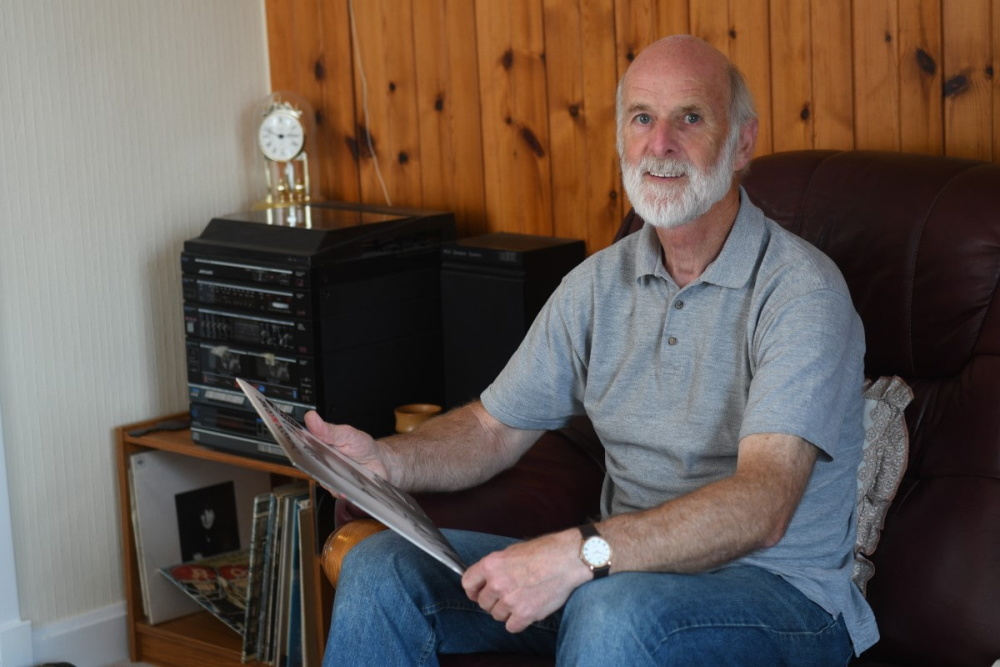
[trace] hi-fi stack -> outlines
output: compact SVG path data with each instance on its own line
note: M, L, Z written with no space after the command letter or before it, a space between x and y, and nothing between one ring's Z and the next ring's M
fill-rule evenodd
M258 457L282 459L283 455L235 383L237 376L250 382L300 423L306 412L315 408L327 421L350 424L379 437L393 432L393 407L412 402L443 402L443 386L439 268L441 243L456 237L452 213L332 203L304 206L293 224L276 218L273 210L213 218L199 237L186 241L181 257L192 439L204 445Z

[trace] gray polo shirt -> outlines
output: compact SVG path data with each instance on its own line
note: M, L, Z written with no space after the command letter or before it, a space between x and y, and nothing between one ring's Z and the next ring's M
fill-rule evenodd
M822 450L805 495L783 539L774 547L749 554L736 562L756 565L780 575L833 615L842 613L858 654L878 639L873 615L851 579L856 522L856 473L862 449L863 329L839 270L824 254L767 218L741 191L741 209L721 252L697 280L680 289L664 269L659 241L650 225L590 257L563 280L496 381L481 395L485 408L499 421L517 428L546 429L562 427L572 415L588 414L605 448L607 470L602 497L604 516L650 508L734 473L740 438L757 433L796 434Z

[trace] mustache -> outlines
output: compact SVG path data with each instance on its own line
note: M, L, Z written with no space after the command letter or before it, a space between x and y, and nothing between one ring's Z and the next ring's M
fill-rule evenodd
M636 163L627 163L626 167L631 171L638 174L647 173L658 175L669 175L678 176L696 172L697 170L690 161L682 158L678 158L658 157L649 155L645 155Z

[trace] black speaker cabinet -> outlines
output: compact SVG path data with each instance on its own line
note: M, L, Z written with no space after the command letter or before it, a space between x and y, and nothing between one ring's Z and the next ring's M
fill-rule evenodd
M460 240L442 245L441 302L442 306L446 407L455 407L478 397L502 369L523 338L538 312L564 276L585 257L584 241L510 233L494 233Z

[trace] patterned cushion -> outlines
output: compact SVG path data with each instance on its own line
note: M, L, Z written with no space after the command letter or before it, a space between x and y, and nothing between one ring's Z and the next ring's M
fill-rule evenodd
M859 466L857 495L858 521L853 579L863 594L874 571L874 565L865 557L872 555L876 548L887 511L897 491L907 465L908 455L908 433L903 411L913 398L913 393L903 380L896 376L880 378L873 382L867 380L863 395L865 400L864 416L865 438L862 462Z

